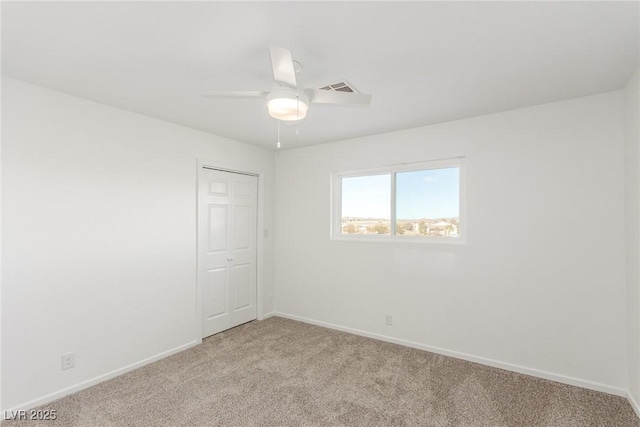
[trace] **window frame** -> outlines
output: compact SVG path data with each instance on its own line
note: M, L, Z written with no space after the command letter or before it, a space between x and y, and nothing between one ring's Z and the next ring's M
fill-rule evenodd
M465 157L460 156L455 158L410 162L379 167L346 171L331 171L331 203L330 240L353 241L366 241L407 242L425 244L466 244L468 230L466 219L465 169L464 164ZM396 235L396 173L438 169L452 168L456 166L459 170L459 237L433 236L429 237ZM342 179L374 175L390 175L390 235L368 234L345 234L341 232L342 208Z

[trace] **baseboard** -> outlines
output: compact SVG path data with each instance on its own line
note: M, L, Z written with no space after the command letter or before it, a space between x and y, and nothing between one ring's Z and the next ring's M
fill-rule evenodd
M276 312L274 311L271 312L263 314L261 321L267 319L276 315Z
M640 406L637 401L634 397L629 391L627 394L627 398L635 412L638 417L640 418Z
M455 358L532 376L566 384L624 397L628 396L627 390L620 388L604 384L527 367L455 351L388 336L307 318L280 312L274 312L276 316L350 333L357 335L418 349Z
M16 406L10 409L2 410L2 415L11 411L28 410L33 408L56 400L68 395L82 390L102 382L116 377L148 364L188 349L202 343L201 338L188 343L150 357L104 374L52 393Z

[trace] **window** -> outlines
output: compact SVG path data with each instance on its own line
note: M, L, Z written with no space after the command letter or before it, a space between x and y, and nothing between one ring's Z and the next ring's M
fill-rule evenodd
M464 236L462 184L462 158L449 160L416 163L369 170L333 173L333 199L332 238L337 239L356 239L454 242L463 240Z

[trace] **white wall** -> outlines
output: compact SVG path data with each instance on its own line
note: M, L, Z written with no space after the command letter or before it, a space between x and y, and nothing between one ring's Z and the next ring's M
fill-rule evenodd
M196 331L196 158L200 158L265 172L265 228L273 229L273 205L274 165L272 152L9 79L3 79L2 143L3 267L2 275L3 409L27 405L55 396L57 392L154 356L199 341ZM270 312L273 293L273 239L265 239L265 312ZM61 353L76 352L76 368L61 372Z
M640 114L639 101L640 94L639 77L640 70L636 72L624 89L625 112L624 133L625 184L626 260L627 301L628 317L628 382L629 394L634 407L640 416L640 277L640 182L640 125L639 118Z
M594 96L415 129L281 152L276 158L276 311L285 316L363 333L613 393L626 394L625 237L623 175L623 94L618 91ZM467 245L442 245L333 241L329 239L330 172L388 165L403 162L443 158L466 155L468 238ZM392 313L394 326L385 326L383 313Z

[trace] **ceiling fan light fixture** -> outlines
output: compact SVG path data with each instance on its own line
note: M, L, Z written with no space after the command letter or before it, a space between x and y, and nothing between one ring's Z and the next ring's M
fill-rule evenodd
M308 110L308 105L301 100L289 98L276 98L268 101L268 110L270 115L278 120L287 121L295 121L304 119Z
M283 121L297 121L305 118L308 110L308 100L304 95L300 95L296 90L291 88L280 87L275 89L269 94L267 106L269 114L276 119Z

